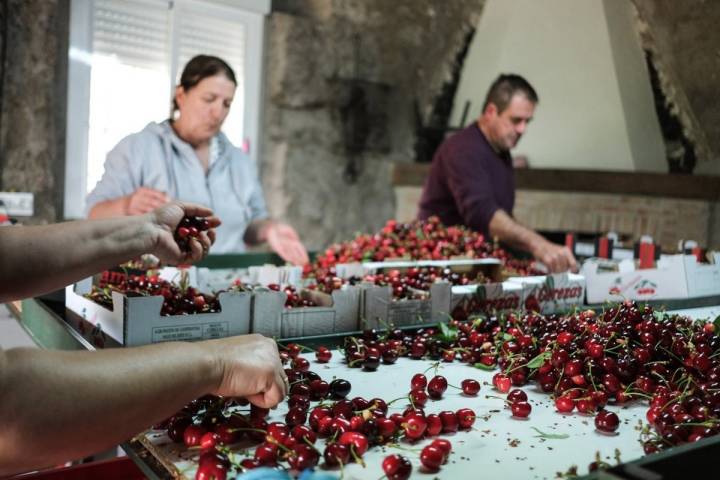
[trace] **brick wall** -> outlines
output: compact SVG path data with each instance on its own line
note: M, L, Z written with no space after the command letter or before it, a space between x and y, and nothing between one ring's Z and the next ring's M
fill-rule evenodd
M644 234L650 235L668 250L674 249L680 239L693 239L703 246L718 246L720 239L720 214L716 202L641 196L572 192L558 192L519 190L516 195L514 215L519 222L536 230L553 231L572 231L584 233L605 233L611 230L635 239ZM415 218L421 187L395 187L396 203L396 218L405 221Z

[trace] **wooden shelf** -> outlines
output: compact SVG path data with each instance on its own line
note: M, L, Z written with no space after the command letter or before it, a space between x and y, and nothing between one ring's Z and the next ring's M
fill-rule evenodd
M688 175L632 172L573 170L543 169L517 169L515 172L516 188L522 190L563 191L575 191L587 193L600 193L708 200L713 201L720 200L720 177ZM394 164L392 180L394 186L413 186L422 187L430 168L430 164Z

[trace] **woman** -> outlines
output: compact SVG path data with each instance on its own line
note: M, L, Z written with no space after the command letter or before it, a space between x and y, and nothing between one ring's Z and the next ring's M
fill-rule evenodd
M173 102L174 117L159 124L152 122L144 129L123 139L107 156L104 175L87 198L89 218L98 218L146 213L174 199L210 206L223 220L223 226L218 229L214 253L244 252L246 246L265 242L285 260L298 265L308 263L308 255L292 226L269 219L256 167L250 158L232 144L220 130L232 103L237 84L233 70L220 58L200 54L190 60L183 71Z

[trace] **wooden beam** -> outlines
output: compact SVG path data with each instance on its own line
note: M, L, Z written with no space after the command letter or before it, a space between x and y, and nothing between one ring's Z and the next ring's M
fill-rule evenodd
M720 177L688 175L632 172L574 170L540 169L516 169L515 176L517 189L551 191L573 191L589 193L602 193L710 200L720 200ZM430 164L409 164L394 164L392 180L394 186L417 186L422 187L430 168Z

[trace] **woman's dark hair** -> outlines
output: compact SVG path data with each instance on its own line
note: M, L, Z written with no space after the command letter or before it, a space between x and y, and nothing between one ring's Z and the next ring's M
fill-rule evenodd
M497 108L499 113L505 110L516 93L522 93L531 103L538 104L538 96L534 89L526 79L519 75L513 74L501 74L493 83L488 91L482 110L484 112L489 103L493 103Z
M233 69L223 60L218 57L207 55L197 55L190 60L185 66L180 78L179 84L186 92L194 87L201 81L206 78L220 74L224 75L237 86L236 78ZM173 111L179 110L177 103L173 95Z

